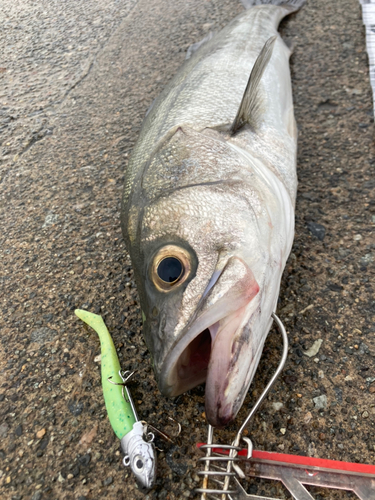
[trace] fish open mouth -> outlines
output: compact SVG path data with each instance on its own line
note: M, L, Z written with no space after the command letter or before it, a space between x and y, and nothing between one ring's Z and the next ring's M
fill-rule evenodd
M158 375L159 386L163 394L170 397L176 396L206 382L206 415L211 424L218 427L225 425L234 418L241 404L246 390L244 384L249 382L249 371L253 371L254 351L258 343L251 330L249 321L257 307L258 300L252 301L259 291L259 287L249 267L240 259L232 257L204 298L195 320L187 326L172 349L165 358ZM238 280L229 280L234 274Z
M243 322L246 322L246 306L243 307L222 318L208 327L199 330L199 325L194 325L176 347L169 360L170 366L167 377L162 382L162 392L170 396L176 396L206 382L206 414L210 422L217 427L222 427L235 417L237 410L234 406L235 401L242 400L242 395L245 388L243 383L250 367L252 357L250 352L250 365L245 359L238 359L246 341L241 340L244 334Z
M203 382L206 378L211 351L211 337L209 329L207 328L196 337L185 349L181 355L177 363L177 373L180 380L186 383L189 388L196 386Z
M216 335L219 329L220 321L216 321L212 326L205 328L199 333L194 335L194 331L189 332L190 334L186 336L183 343L186 347L180 344L178 350L182 349L181 353L171 367L170 374L168 378L170 382L163 392L167 392L171 396L177 395L187 391L206 381L211 358L212 350ZM191 339L186 346L187 339ZM196 330L194 327L192 330Z
M219 322L217 322L209 328L206 328L191 341L183 351L177 362L176 370L180 383L181 387L187 387L180 392L184 392L202 383L206 380L211 354L213 342L217 333L219 326Z
M243 326L242 322L246 317L246 306L205 329L194 338L183 350L171 372L174 383L172 390L177 392L173 395L180 394L206 381L205 402L206 417L209 423L215 427L223 427L229 424L236 416L243 402L258 365L265 338L257 335L247 325ZM264 330L269 331L271 319Z

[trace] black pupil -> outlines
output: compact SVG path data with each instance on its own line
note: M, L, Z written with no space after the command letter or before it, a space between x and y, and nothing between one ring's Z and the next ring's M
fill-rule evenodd
M136 463L137 468L140 469L143 467L143 463L139 458Z
M182 273L183 268L181 262L177 258L171 257L167 257L160 262L158 266L157 272L160 279L167 283L172 283L178 280Z

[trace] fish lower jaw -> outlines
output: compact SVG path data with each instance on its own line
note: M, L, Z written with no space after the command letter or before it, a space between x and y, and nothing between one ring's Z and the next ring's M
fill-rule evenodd
M266 335L260 337L252 335L246 343L245 341L242 347L235 349L233 343L221 346L221 350L227 350L231 346L234 356L231 358L223 358L218 365L209 367L209 373L206 382L206 392L205 405L206 417L208 421L213 427L220 428L224 427L231 423L236 417L242 405L254 376L263 350L264 342ZM265 332L268 332L270 324L266 326ZM212 358L217 357L213 351ZM225 337L222 343L226 343Z

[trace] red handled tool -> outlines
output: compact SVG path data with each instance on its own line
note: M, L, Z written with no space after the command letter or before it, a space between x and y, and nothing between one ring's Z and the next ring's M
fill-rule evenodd
M375 500L375 466L373 465L346 462L262 451L253 450L251 458L247 458L248 449L238 451L238 458L237 467L241 466L245 478L263 478L282 482L295 500L314 500L314 498L304 485L318 486L325 488L351 491L361 500ZM234 483L237 490L226 497L235 500L278 500L273 498L247 494L241 485L237 477L234 477ZM229 451L221 448L212 448L212 455L224 457L228 455Z
M370 465L353 463L253 450L252 440L242 436L243 431L265 398L284 366L288 351L288 341L285 328L277 316L273 313L273 318L283 338L283 354L277 370L240 428L232 445L213 444L213 428L209 424L207 444L199 444L200 449L206 452L206 456L199 459L204 465L204 470L197 473L203 477L202 487L194 491L201 495L201 500L279 500L275 498L247 494L240 483L239 479L260 478L281 481L295 500L314 500L314 498L304 485L320 486L326 488L352 491L361 500L375 500L375 465ZM240 445L241 440L247 444L247 449L243 449Z

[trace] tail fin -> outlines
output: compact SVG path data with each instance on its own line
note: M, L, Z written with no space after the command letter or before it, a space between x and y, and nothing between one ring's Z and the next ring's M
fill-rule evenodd
M245 9L248 9L254 6L265 5L271 5L280 6L285 8L290 11L290 13L298 11L306 2L308 0L240 0Z

